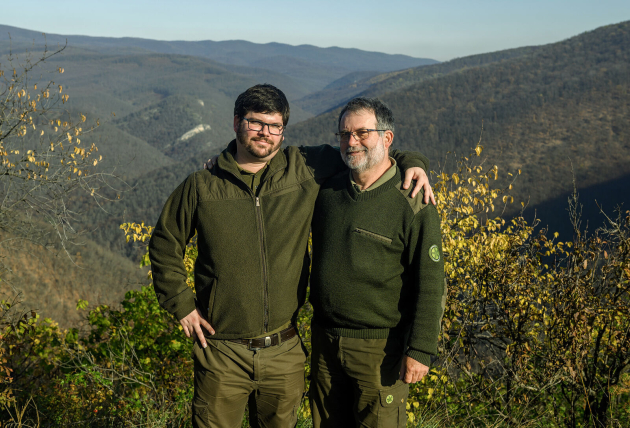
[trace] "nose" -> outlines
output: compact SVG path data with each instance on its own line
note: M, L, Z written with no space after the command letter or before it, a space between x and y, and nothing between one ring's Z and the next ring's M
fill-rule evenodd
M358 138L357 138L355 133L353 131L350 135L348 140L348 144L353 145L359 144L360 142Z
M265 123L262 125L262 129L257 133L262 134L265 136L269 136L270 134L269 129L269 125Z

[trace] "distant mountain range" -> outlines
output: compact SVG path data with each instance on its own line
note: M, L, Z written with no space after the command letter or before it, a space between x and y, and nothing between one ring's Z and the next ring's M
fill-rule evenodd
M242 42L167 42L126 38L120 39L46 35L48 45L68 42L68 49L50 61L51 66L62 66L67 71L58 78L70 96L70 113L85 112L92 118L101 117L102 127L86 140L96 143L107 161L103 166L125 177L131 186L119 202L108 204L105 211L85 205L85 225L94 232L91 238L105 250L132 256L133 251L123 241L118 225L124 221L155 223L166 197L188 174L201 167L202 161L221 150L232 137L232 108L237 95L255 83L269 82L281 88L291 101L291 117L285 140L288 144L305 145L332 143L340 107L355 95L378 96L391 106L397 120L394 147L421 151L431 159L433 171L444 168L447 150L466 156L481 138L486 166L498 165L503 177L522 169L514 191L516 203L506 208L511 215L517 212L521 201L529 202L528 219L536 209L544 224L561 231L566 240L566 195L572 188L572 173L584 197L585 215L592 222L600 222L593 197L610 213L616 204L630 201L630 21L603 27L558 43L471 56L443 62L348 49ZM11 33L13 51L36 53L44 41L40 33L0 25L0 54L9 52L7 32ZM114 296L103 292L103 301L111 301Z
M46 34L46 40L49 45L63 45L67 42L69 46L82 48L109 55L132 55L153 53L183 55L205 58L221 63L270 70L291 77L309 92L322 89L331 82L351 72L368 70L378 72L385 72L438 63L434 59L416 58L404 55L395 55L336 47L322 48L310 45L295 46L279 43L259 44L241 40L221 41L163 41L135 38L115 38L68 35ZM35 43L39 47L42 43L42 33L4 25L0 25L0 42L6 39L9 32L13 42L21 46Z

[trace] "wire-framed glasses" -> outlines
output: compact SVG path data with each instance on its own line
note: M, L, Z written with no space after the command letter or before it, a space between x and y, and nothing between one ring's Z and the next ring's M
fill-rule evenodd
M369 133L373 131L382 132L386 130L370 129L360 129L355 131L342 131L335 134L338 143L346 143L350 141L350 136L354 137L356 141L360 141L365 140L369 138Z

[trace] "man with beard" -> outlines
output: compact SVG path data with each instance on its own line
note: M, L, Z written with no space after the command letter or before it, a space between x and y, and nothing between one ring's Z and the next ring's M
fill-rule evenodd
M272 85L257 85L240 94L235 104L233 125L236 137L221 154L210 171L199 171L189 176L169 197L154 231L149 246L155 292L161 305L179 320L187 336L196 338L193 352L194 370L193 427L241 427L245 405L249 403L250 424L254 427L291 427L295 425L304 387L304 370L305 356L294 326L298 310L305 300L309 263L307 245L314 204L321 182L346 168L337 151L330 146L281 148L284 130L289 118L289 105L283 93ZM429 184L421 168L428 163L421 155L396 153L395 157L403 169L409 166L407 184L414 178ZM195 294L186 284L187 275L183 261L186 245L197 232L198 255L195 265Z
M435 206L410 197L410 192L401 188L402 175L396 161L387 155L394 137L394 118L391 110L378 99L357 98L350 101L340 113L338 138L342 158L350 170L331 178L321 186L313 217L313 259L310 300L314 310L312 325L312 376L310 397L314 427L405 427L407 398L410 384L419 381L428 372L432 354L437 354L437 342L446 296L439 216Z

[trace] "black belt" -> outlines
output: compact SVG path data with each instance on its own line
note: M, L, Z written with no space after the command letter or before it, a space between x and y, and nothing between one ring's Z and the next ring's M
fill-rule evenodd
M253 350L275 346L292 338L296 336L297 332L294 326L291 326L286 329L272 335L264 337L253 339L228 339L228 341L245 345L247 345L248 349Z

